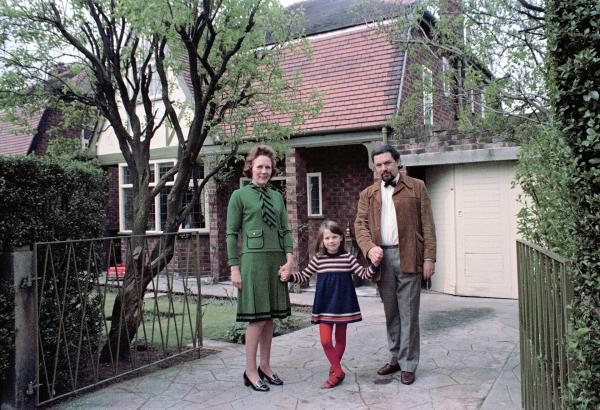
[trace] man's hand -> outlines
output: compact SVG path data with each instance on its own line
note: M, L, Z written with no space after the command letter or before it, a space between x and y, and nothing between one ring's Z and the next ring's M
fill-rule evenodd
M434 272L435 268L435 262L431 260L425 260L423 266L423 278L427 280L430 279Z
M371 261L374 265L379 265L381 261L383 258L383 251L381 247L377 246L374 247L370 249L369 250L367 256Z
M242 282L240 270L238 265L235 265L230 267L232 285L236 288L241 289L242 287Z

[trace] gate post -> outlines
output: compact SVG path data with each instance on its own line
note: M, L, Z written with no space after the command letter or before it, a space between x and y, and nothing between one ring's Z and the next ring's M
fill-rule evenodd
M0 254L1 271L0 280L14 289L14 323L10 325L14 331L14 349L11 355L11 361L6 380L1 389L1 400L0 405L1 409L27 409L35 407L35 385L36 379L37 341L35 313L35 293L31 281L33 274L32 252L29 247L10 248L9 252Z

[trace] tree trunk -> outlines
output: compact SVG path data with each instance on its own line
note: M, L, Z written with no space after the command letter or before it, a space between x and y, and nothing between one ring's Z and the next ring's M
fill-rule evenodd
M152 250L148 250L148 243L145 237L133 237L129 245L134 247L127 260L126 273L123 286L120 290L113 306L110 331L106 342L102 349L100 357L101 362L115 362L129 357L131 343L135 337L143 319L144 296L147 286L160 271L170 262L174 255L175 235L164 235ZM145 259L144 255L149 255Z

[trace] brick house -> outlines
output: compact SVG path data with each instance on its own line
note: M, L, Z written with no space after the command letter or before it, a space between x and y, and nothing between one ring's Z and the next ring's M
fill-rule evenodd
M0 112L0 155L45 155L49 142L55 137L82 139L82 147L85 141L93 135L93 131L81 126L67 128L64 124L64 116L60 109L48 106L37 110L32 113L27 113L23 110L18 111L15 115L19 121L9 120L5 113ZM72 77L66 65L58 65L57 74L62 75L79 84L84 84L84 76L79 74ZM60 84L49 83L47 87L47 92L52 95L60 95Z
M0 155L44 155L47 150L49 141L57 135L66 138L81 138L82 134L82 128L71 128L67 129L60 127L63 122L63 117L59 110L50 107L38 110L32 114L23 117L25 124L20 121L19 125L9 120L0 112ZM61 128L60 134L53 134L52 130L56 128Z
M306 89L316 88L322 95L323 108L317 117L309 120L287 142L288 152L273 183L285 188L289 220L293 228L297 262L301 268L310 257L319 224L326 218L335 220L352 231L359 191L374 181L369 154L373 147L385 141L399 147L406 173L426 181L432 200L439 244L438 259L432 285L433 290L452 294L516 298L516 267L514 245L516 234L517 191L511 189L518 149L510 143L484 135L462 135L453 131L458 114L457 102L445 90L441 74L447 69L455 70L442 55L409 55L399 45L390 43L385 34L353 12L354 0L308 0L291 7L304 7L306 20L305 33L312 47L312 60L297 56L284 61L285 70L301 72ZM202 244L204 273L222 280L229 277L225 251L225 219L227 203L232 191L245 182L239 163L229 179L210 183L199 211L203 218L198 230L205 235ZM98 158L107 165L112 177L109 218L114 230L124 233L126 182L123 178L123 165L116 150L102 137L98 142ZM419 93L420 106L416 110L410 132L395 133L389 125L407 97ZM165 149L155 151L155 168L158 173L162 164L171 161ZM471 92L473 115L484 115L484 102ZM429 81L433 87L426 92L417 90L416 84L422 80ZM184 97L190 94L184 78L179 81ZM382 10L389 10L389 3L381 0ZM202 152L212 152L208 145Z

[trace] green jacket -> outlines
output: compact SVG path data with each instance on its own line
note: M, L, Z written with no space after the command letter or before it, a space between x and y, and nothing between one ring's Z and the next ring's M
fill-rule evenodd
M292 235L288 224L287 211L280 193L270 187L268 191L278 218L278 226L272 227L263 222L262 211L259 202L259 194L250 184L234 191L228 203L226 229L226 237L228 261L229 266L240 265L238 246L238 236L241 230L242 240L242 249L241 254L259 252L278 252L293 253Z

